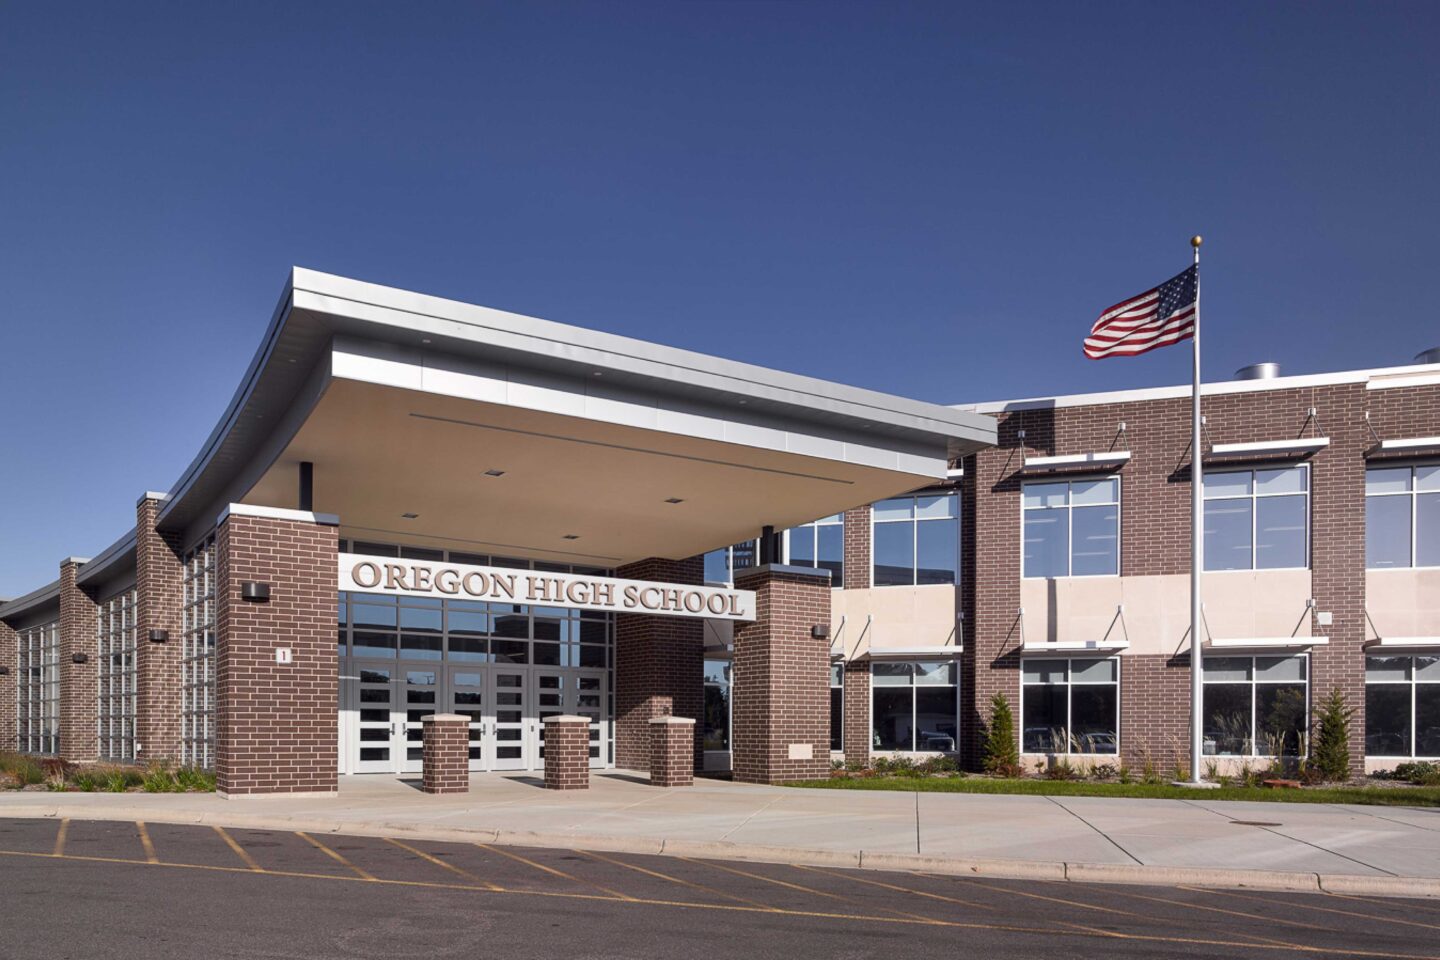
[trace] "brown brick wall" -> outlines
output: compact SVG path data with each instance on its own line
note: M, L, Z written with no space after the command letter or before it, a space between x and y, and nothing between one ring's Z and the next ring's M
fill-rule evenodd
M694 755L698 764L703 759L703 748L700 742L703 707L704 621L700 619L617 613L615 661L615 756L617 768L647 771L650 763L650 718L671 715L696 719ZM617 569L617 578L692 584L703 584L703 556L681 560L651 558Z
M88 591L75 582L81 565L67 560L60 567L60 740L60 757L72 763L90 763L98 760L98 681L97 602ZM86 662L77 664L73 659L82 653Z
M689 786L693 784L695 765L694 752L695 748L694 723L683 718L655 718L650 721L651 756L650 771L651 785L668 788Z
M137 756L143 760L177 760L180 756L181 692L183 553L177 534L155 530L155 520L161 501L142 497L137 506L136 539L137 637L137 683L136 722ZM147 639L151 630L165 630L169 636L165 643L152 643Z
M843 699L843 745L845 761L868 766L872 741L870 664L868 660L846 661L845 667Z
M337 528L312 522L231 514L217 529L217 711L216 766L219 789L227 795L291 792L334 792L337 786L338 666L335 638ZM241 601L241 583L248 581L268 582L272 593L267 603ZM276 648L290 648L294 661L287 665L276 664Z
M18 634L7 624L0 622L0 751L15 751L18 746L17 712L18 708Z
M732 697L732 768L734 779L741 782L772 783L826 776L829 768L829 639L811 637L812 626L830 624L830 590L827 578L783 570L756 568L739 572L737 588L757 591L757 620L736 624ZM790 759L790 745L809 745L811 759Z
M845 589L865 589L871 587L871 506L866 505L845 511L843 518L843 578Z
M552 717L545 720L544 777L544 788L559 790L587 789L589 785L589 722L583 718Z
M1002 692L1019 718L1019 624L1021 553L1019 524L1020 486L1016 474L1020 461L1016 425L1003 418L998 424L999 446L978 452L967 464L967 489L974 490L965 506L966 528L973 536L974 548L966 564L967 572L973 567L972 586L963 595L973 594L973 617L967 618L967 649L963 655L962 694L962 762L977 767L981 764L983 744L992 695Z
M431 794L468 793L470 776L469 765L469 717L444 715L424 718L422 722L422 790Z

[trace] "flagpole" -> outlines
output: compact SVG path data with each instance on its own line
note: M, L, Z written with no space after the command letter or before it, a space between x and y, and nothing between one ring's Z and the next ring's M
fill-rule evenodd
M1202 238L1198 235L1191 238L1196 274L1194 331L1192 346L1193 370L1192 405L1191 546L1191 623L1190 627L1191 707L1191 784L1201 785L1201 766L1203 755L1203 662L1201 638L1202 611L1201 592L1201 573L1203 566L1203 463L1201 399L1201 338L1199 258Z

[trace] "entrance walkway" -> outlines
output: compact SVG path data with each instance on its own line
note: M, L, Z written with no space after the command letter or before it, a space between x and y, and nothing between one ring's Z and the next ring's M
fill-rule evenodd
M1411 808L1177 800L1150 800L811 790L700 780L692 789L652 789L642 775L621 771L593 771L589 792L546 792L530 774L476 774L469 795L422 795L414 783L385 777L342 777L339 798L263 798L225 800L213 795L0 793L0 818L26 816L205 824L659 854L928 871L982 876L1440 896L1440 811Z

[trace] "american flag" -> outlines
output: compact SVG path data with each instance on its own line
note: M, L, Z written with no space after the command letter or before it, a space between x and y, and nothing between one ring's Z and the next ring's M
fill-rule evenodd
M1193 266L1159 286L1108 308L1097 319L1084 343L1084 354L1093 360L1113 356L1134 356L1193 337L1198 297L1198 266Z

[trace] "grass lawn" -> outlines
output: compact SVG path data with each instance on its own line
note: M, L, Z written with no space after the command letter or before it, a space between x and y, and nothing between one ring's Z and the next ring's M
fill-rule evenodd
M796 782L788 785L798 788L937 792L1172 799L1237 800L1276 802L1315 803L1337 803L1426 807L1440 807L1440 787L1388 787L1344 786L1292 789L1233 786L1213 789L1198 789L1159 784L1129 784L1029 779L994 779L982 777L869 777L865 778L837 778Z

